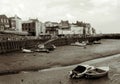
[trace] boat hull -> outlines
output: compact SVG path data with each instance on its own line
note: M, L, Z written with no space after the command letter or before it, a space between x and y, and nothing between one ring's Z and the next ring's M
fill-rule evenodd
M85 74L87 71L94 69L94 67L93 66L85 65L80 65L80 68L79 66L79 65L71 71L69 73L69 77L72 78L82 78ZM78 69L78 67L79 67L79 68Z
M99 78L105 76L107 76L109 71L109 67L98 67L94 69L90 71L89 70L86 74L85 72L85 77L88 78Z

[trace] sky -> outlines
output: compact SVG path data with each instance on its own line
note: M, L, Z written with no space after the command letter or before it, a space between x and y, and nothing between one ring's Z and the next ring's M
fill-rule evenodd
M88 23L90 23L92 27L93 27L96 29L97 33L120 33L120 0L0 0L0 14L5 14L9 17L16 15L23 19L21 20L26 20L30 18L37 18L41 21L43 22L48 21L55 21L59 22L62 20L69 20L72 24L72 22L76 22L77 20L82 21Z

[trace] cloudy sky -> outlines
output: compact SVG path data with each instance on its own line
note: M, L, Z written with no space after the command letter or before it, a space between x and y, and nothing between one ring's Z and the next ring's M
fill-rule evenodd
M43 22L48 21L57 21L59 22L61 20L69 20L70 22L74 22L77 20L86 22L91 23L91 25L98 31L96 32L109 33L120 33L120 0L0 0L0 14L5 14L9 17L10 16L14 16L15 14L22 18L24 20L26 20L30 18L37 18L41 21Z

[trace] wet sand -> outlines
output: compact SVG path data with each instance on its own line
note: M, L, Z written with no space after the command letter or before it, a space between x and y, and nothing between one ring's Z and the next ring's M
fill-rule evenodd
M68 71L72 70L75 66L74 64L74 66L70 66L57 68L53 68L49 69L41 70L37 72L26 72L28 73L22 72L18 74L14 75L12 75L0 76L0 84L120 84L120 79L119 81L120 75L120 54L116 55L111 56L113 57L108 57L104 59L103 57L101 60L101 58L94 60L84 62L81 64L88 64L96 66L108 66L109 64L110 70L108 74L109 75L98 79L87 79L83 78L79 79L70 79L68 75Z
M28 53L16 52L5 54L1 54L0 57L0 72L10 71L14 71L29 70L35 70L48 68L61 66L65 66L77 64L79 63L93 59L104 57L120 53L120 40L101 40L102 44L90 45L89 44L85 50L83 47L73 46L65 46L57 47L57 49L56 50L49 53L36 53L38 52L32 53Z
M83 47L71 46L63 46L59 47L54 51L48 54L49 53L27 53L17 52L5 54L0 55L0 71L12 71L21 70L39 69L43 69L45 70L40 70L35 72L29 71L30 72L22 71L21 73L17 74L15 74L0 76L0 84L120 84L120 79L119 81L120 75L120 55L112 57L113 58L107 58L98 60L86 61L88 60L105 57L109 57L110 55L119 54L120 52L120 40L101 40L102 44L94 45L88 45L86 49L82 48ZM102 66L110 66L110 71L108 75L108 77L104 77L99 79L85 79L85 78L73 80L69 79L68 75L68 71L69 71L75 67L76 66L68 66L69 65L80 64L78 63L91 64L89 65ZM68 67L65 67L61 68L61 66L66 66ZM53 68L51 69L44 69L45 68ZM55 67L59 67L59 68L55 68Z

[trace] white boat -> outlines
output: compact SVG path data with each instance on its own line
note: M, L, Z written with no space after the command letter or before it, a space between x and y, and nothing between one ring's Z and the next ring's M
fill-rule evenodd
M76 67L71 71L69 73L70 78L80 78L84 76L86 72L88 72L90 70L94 69L94 66L86 65L79 65Z
M22 48L22 52L29 53L34 52L31 50Z
M85 73L85 77L88 78L99 78L107 75L109 71L109 67L96 67L96 68L92 70Z
M36 49L33 51L38 52L45 52L49 53L49 50L44 48L42 49Z
M82 47L86 46L86 43L84 42L81 43L77 41L78 42L72 43L70 44L73 46L81 46Z
M49 49L47 50L51 51L57 48L56 47L56 46L52 44L48 45L40 44L38 46L39 49Z
M44 44L40 44L39 43L38 48L43 49L45 48L45 45Z

